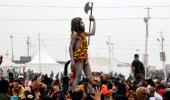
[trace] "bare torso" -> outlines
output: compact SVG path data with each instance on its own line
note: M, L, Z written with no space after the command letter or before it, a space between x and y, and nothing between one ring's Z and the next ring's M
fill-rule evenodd
M73 49L75 51L79 49L81 45L82 40L81 36L78 35L75 42Z

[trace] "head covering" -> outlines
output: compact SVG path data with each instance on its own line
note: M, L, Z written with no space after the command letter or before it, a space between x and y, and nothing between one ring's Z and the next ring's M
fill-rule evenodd
M23 80L24 76L23 75L19 75L18 78L18 79L22 78Z
M165 89L161 89L157 92L161 95L163 95L165 91Z
M102 85L101 94L106 95L110 94L109 95L112 93L111 92L111 91L106 88L108 87L104 84Z

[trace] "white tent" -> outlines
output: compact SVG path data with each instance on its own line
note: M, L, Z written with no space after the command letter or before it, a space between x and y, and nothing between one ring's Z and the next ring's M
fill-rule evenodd
M14 66L18 66L6 57L3 57L3 61L1 65L2 66L8 66L6 67Z
M112 58L110 60L110 69L109 66L109 58L103 57L90 57L89 60L90 66L92 71L100 72L101 71L105 73L111 72L111 71L123 74L123 76L124 74L126 78L129 76L130 72L130 66L128 66L118 67L119 63L120 64L122 63L117 60L118 59Z
M30 69L34 71L35 72L42 72L44 74L50 74L52 70L54 73L62 72L64 70L64 66L58 63L51 58L45 49L46 48L41 48L40 51L40 53L38 52L36 56L28 63L26 63L26 70ZM40 54L40 56L38 55ZM40 57L40 59L38 58Z
M106 73L110 72L109 71L109 59L105 57L90 57L89 60L92 71L102 71ZM112 69L118 66L117 65L118 61L115 59L110 59L110 71L114 70Z
M14 63L6 57L3 57L3 61L1 65L2 68L5 73L7 70L11 70L15 69L16 72L23 72L23 68L26 66L23 64L16 64Z

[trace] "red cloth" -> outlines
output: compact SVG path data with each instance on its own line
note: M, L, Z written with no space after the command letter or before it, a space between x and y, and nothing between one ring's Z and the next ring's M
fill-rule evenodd
M161 89L158 91L160 95L163 95L165 91L165 89Z
M103 84L102 87L101 92L103 95L110 94L111 94L111 91L107 89L107 86Z
M73 66L71 66L71 70L70 83L69 81L70 85L72 85L76 77L75 67Z

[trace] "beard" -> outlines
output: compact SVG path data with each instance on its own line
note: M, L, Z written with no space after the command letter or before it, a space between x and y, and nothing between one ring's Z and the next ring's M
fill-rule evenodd
M85 31L85 27L83 26L80 27L80 32L84 32Z

